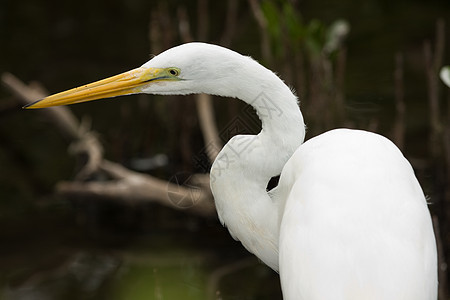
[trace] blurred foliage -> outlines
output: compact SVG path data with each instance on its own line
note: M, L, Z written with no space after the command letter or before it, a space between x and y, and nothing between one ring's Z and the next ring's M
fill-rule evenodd
M267 29L271 39L271 45L273 50L273 54L277 57L282 57L286 55L286 43L291 44L294 51L298 51L306 47L307 51L312 55L317 55L321 53L326 41L326 35L327 29L325 24L321 21L317 19L311 19L308 23L304 23L303 19L300 13L290 1L279 1L279 5L274 1L264 0L261 5L267 24Z

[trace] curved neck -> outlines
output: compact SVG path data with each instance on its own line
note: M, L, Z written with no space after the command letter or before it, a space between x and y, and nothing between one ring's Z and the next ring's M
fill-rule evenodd
M274 270L278 271L278 208L280 204L275 199L271 199L266 190L267 184L272 177L280 174L283 167L294 152L304 140L305 130L303 119L297 103L297 99L289 89L275 74L261 66L262 69L258 76L253 77L253 88L243 93L237 93L237 97L253 106L262 122L262 131L257 135L242 135L234 136L222 149L214 163L211 170L211 186L220 220L226 225L234 238L240 240L246 248Z

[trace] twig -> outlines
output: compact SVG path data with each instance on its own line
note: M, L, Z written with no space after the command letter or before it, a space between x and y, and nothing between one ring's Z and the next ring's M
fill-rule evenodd
M182 210L188 213L205 217L211 217L215 215L215 209L210 191L207 189L192 186L186 187L180 184L167 182L148 175L132 171L119 164L105 160L103 160L101 166L101 170L113 177L113 180L103 181L79 182L61 182L57 184L56 190L58 193L68 197L75 197L78 199L93 199L109 201L116 201L132 205L145 202L155 202L168 207L178 210Z
M149 30L148 36L150 43L150 53L159 53L164 50L161 44L161 33L162 31L159 20L159 10L152 10L150 15Z
M237 0L228 0L227 12L225 20L225 27L220 40L220 44L223 46L228 47L231 45L233 35L234 35L236 27L237 21L236 22L237 16L238 4L239 4Z
M432 51L430 42L426 41L424 44L424 52L428 91L428 95L430 114L431 135L430 146L431 147L430 151L435 159L441 154L441 147L439 146L439 142L443 129L440 114L439 87L438 71L442 64L444 52L445 40L445 25L443 20L439 19L436 24L436 39L434 53Z
M60 132L72 143L68 150L73 154L78 154L85 153L88 159L77 175L77 179L83 179L88 177L97 170L101 162L103 154L103 149L94 133L88 131L88 128L79 125L78 121L68 107L61 106L40 110L39 112L46 116L46 120L56 125ZM30 87L26 85L13 75L5 72L2 76L2 83L16 95L23 105L31 103L46 96L39 88Z
M216 123L214 113L214 109L211 95L205 94L200 94L195 97L197 110L200 126L206 147L206 153L210 161L214 161L222 147L222 145ZM185 43L192 41L193 39L190 28L190 24L185 7L180 7L178 11L179 27L180 36ZM199 23L204 24L208 24L206 20L200 21L203 17L199 17ZM205 5L203 0L199 1L199 5ZM202 34L206 34L207 30L205 28ZM204 6L203 9L207 9Z
M270 46L270 42L269 35L267 27L268 27L263 11L258 0L248 0L255 19L259 26L261 38L261 44L262 56L266 64L270 66L272 65L272 58Z
M435 159L439 154L439 147L437 144L439 139L438 137L441 131L440 113L439 106L439 101L437 81L437 75L433 66L433 59L430 41L426 41L424 45L424 52L426 73L428 89L429 113L430 122L431 128L430 146L430 150Z
M447 264L445 258L445 252L440 232L439 221L437 216L433 216L432 220L433 222L433 227L435 235L437 247L438 257L438 267L439 289L439 300L448 300L447 281Z
M208 4L208 0L198 0L197 5L197 39L201 41L206 41L208 36L209 26L209 21Z
M41 110L41 113L45 115L48 120L58 126L60 133L61 131L68 140L76 140L81 139L84 133L79 130L78 122L76 119L67 107L53 107L45 110ZM17 96L22 105L26 105L32 103L37 100L47 96L40 91L29 87L22 82L16 77L10 73L4 72L1 77L2 82L11 92Z
M213 105L211 96L207 94L201 94L196 96L197 111L199 118L200 125L203 135L206 147L206 153L210 161L213 162L217 156L222 146L215 120Z
M404 100L404 92L403 69L403 56L399 51L395 57L395 69L394 73L395 91L395 99L396 115L395 122L393 128L393 140L399 149L403 150L404 146L405 128L405 116L406 108Z
M337 121L334 125L342 126L347 117L346 118L345 99L345 77L347 58L347 49L345 46L341 46L338 51L336 63L335 78L335 100Z
M189 23L187 12L185 7L183 6L179 6L177 11L178 15L178 22L179 26L178 27L181 38L184 43L192 42L194 40L191 33L190 22Z

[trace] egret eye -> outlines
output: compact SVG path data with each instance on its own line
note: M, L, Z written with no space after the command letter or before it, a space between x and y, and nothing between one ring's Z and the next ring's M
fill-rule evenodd
M181 72L177 69L175 68L171 68L168 70L169 74L170 74L174 76L178 76L180 73Z

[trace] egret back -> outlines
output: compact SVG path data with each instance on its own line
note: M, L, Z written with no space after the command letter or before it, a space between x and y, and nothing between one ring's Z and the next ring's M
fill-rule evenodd
M281 281L285 299L317 300L334 299L436 300L437 285L436 248L432 224L425 197L410 165L395 145L384 137L364 131L340 129L328 132L306 142L296 151L283 170L277 197L286 199L282 213L279 244Z

